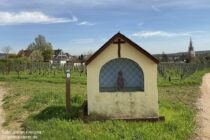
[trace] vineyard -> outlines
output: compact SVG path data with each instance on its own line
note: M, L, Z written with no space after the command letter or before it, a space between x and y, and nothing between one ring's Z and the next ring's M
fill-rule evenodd
M210 67L210 65L208 64L204 64L188 63L162 63L158 65L158 70L160 78L161 76L164 80L168 80L169 82L173 80L183 80L194 73L199 70L202 70L206 68Z
M0 61L0 74L5 75L11 74L9 73L14 71L19 78L21 74L27 75L25 74L31 75L36 74L45 76L46 75L56 75L56 73L64 72L64 74L67 69L69 69L73 72L76 71L80 73L80 75L82 74L86 74L86 69L85 65L76 65L75 67L73 63L68 63L62 66L63 65L56 64L52 64L48 62L30 62L24 59L10 59L12 60L8 60ZM199 70L202 70L206 68L210 67L210 64L206 64L188 63L160 63L158 66L158 71L159 77L170 82L170 81L177 80L183 80Z
M63 72L65 73L67 69L69 69L73 71L77 71L81 73L80 74L84 73L85 75L86 71L86 70L84 65L80 65L74 66L74 64L73 63L69 63L62 66L63 65L56 64L52 64L49 62L29 62L22 59L16 59L12 60L0 62L0 74L4 75L8 75L12 72L15 72L19 78L21 74L27 75L25 74L31 75L36 74L45 76L46 75L54 75L54 76L58 73Z

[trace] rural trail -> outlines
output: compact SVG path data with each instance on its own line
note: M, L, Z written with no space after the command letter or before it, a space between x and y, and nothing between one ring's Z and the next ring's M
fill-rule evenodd
M204 75L201 87L200 86L201 92L201 96L199 100L197 106L198 104L199 111L198 118L199 128L197 133L199 137L198 139L201 140L210 140L210 73Z
M2 125L4 121L4 113L2 105L3 105L3 97L6 92L5 88L4 88L2 83L0 83L0 134L1 136L1 131L3 131Z

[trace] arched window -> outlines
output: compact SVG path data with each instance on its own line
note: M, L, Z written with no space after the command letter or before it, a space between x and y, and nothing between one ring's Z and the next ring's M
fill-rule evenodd
M137 91L144 91L144 76L143 72L141 68L137 63L132 60L125 58L118 58L116 59L110 60L110 61L103 65L100 71L99 80L99 91L102 92L116 92L120 91L124 92Z

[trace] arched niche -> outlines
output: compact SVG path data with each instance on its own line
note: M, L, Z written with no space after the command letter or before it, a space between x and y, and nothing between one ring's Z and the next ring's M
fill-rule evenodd
M144 91L144 75L142 70L140 66L134 61L130 59L124 58L118 58L116 59L110 60L110 61L103 65L100 71L99 80L99 91L102 92L125 92L140 91Z

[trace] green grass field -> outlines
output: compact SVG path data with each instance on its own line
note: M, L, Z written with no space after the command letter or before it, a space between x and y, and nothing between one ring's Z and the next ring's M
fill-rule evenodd
M201 78L203 74L209 72L209 70L203 70L197 72L181 81L175 80L171 82L165 80L160 77L158 78L159 92L159 100L160 114L166 116L166 121L154 123L146 122L136 122L114 121L107 121L99 122L101 121L84 122L78 118L78 110L82 103L86 97L86 78L83 74L80 78L79 73L75 72L72 75L72 113L65 113L65 74L61 72L54 76L47 75L43 76L38 74L32 75L23 74L19 77L14 73L7 75L0 75L0 81L5 82L7 87L10 89L8 94L4 98L4 102L3 106L6 112L6 121L4 124L5 128L12 129L16 129L21 128L22 130L33 131L40 131L43 133L38 135L38 139L43 140L66 140L73 139L77 140L84 139L100 139L104 140L108 139L115 140L121 139L146 140L184 140L192 138L195 136L196 123L195 119L197 111L195 105L196 101L199 96L199 85L201 82Z

